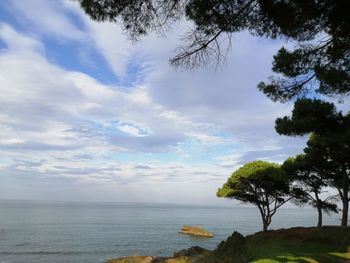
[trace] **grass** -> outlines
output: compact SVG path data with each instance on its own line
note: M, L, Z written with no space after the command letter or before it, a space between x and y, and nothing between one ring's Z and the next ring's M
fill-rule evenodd
M266 233L258 233L254 235L243 237L236 233L234 238L230 237L227 241L220 244L218 248L205 258L202 262L209 263L245 263L249 262L256 263L339 263L350 262L350 228L338 227L325 227L320 229L316 228L297 228L285 229L274 231L270 231Z

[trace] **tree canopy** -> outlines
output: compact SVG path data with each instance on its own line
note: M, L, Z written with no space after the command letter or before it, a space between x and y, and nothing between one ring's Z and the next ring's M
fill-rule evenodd
M296 46L292 50L282 47L274 57L273 69L280 77L273 77L269 83L262 82L258 85L259 89L272 99L285 101L310 91L328 95L347 95L350 91L350 19L348 15L350 4L348 0L227 0L110 0L106 1L94 0L78 0L85 11L92 19L99 21L111 21L121 24L132 39L137 39L141 36L153 31L164 32L178 20L186 19L192 22L192 28L183 38L183 43L176 51L175 56L169 60L175 66L190 69L205 65L212 64L216 65L222 61L230 44L231 35L236 32L247 31L256 36L271 38L282 38L292 42Z
M346 116L341 112L337 112L335 106L331 103L323 102L319 100L304 99L296 101L292 115L293 116L280 118L276 120L276 129L278 133L290 136L309 134L311 135L304 150L308 160L308 164L317 167L317 171L322 174L324 178L327 178L331 181L328 183L338 191L342 204L342 226L347 225L348 215L350 180L350 112Z
M349 195L350 187L350 126L346 126L344 133L335 133L329 136L324 136L317 134L313 134L307 143L307 147L303 150L309 157L310 162L317 166L321 173L326 177L330 179L330 186L334 187L338 191L342 204L342 225L346 226L348 222L348 210L350 199Z
M319 171L318 167L313 164L309 159L309 156L305 154L301 154L294 157L290 157L283 163L282 168L287 173L289 178L296 184L297 184L297 188L304 192L294 199L295 203L300 205L307 204L317 209L318 215L318 219L317 226L322 228L322 213L323 211L327 213L333 212L338 213L336 202L335 204L336 199L334 195L329 195L326 189L326 187L330 185L330 178L323 173Z
M272 216L276 213L277 209L291 199L289 195L290 190L288 177L280 165L263 161L256 161L246 164L234 172L223 186L224 187L218 189L217 194L218 197L232 198L244 202L250 203L258 207L263 223L263 230L266 231L271 222Z
M275 128L278 133L289 136L300 136L311 133L316 133L325 135L336 132L340 132L344 131L344 122L347 117L343 116L342 112L337 112L335 105L318 99L311 99L303 98L298 100L294 104L294 108L291 116L285 116L277 119L276 122Z

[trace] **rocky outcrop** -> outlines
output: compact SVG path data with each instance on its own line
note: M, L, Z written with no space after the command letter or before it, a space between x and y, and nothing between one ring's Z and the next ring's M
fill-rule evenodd
M204 237L213 237L214 235L210 232L204 229L194 226L186 226L186 225L178 232L181 234L191 235L195 236Z
M197 246L194 246L187 249L184 249L174 253L173 256L174 257L192 257L202 255L209 252L210 250Z
M163 257L141 256L132 256L113 259L108 260L106 263L197 263L202 261L200 260L202 256L209 252L209 250L196 246L188 249L184 249L174 253L173 257Z
M140 256L131 256L127 257L119 258L109 260L105 263L192 263L195 258L198 258L196 257L171 257L167 258L163 257Z

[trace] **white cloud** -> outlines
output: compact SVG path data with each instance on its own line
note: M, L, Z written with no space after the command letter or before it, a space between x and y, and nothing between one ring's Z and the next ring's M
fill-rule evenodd
M203 144L208 145L215 145L227 143L233 139L226 139L222 137L208 134L200 132L190 132L186 134L192 138Z
M0 38L9 46L7 47L13 50L11 51L22 52L30 52L34 50L37 52L39 52L43 50L43 46L41 42L33 38L27 37L21 35L16 33L9 25L2 23L0 23Z
M23 143L24 141L20 139L14 138L8 138L10 139L0 140L1 145L2 144L6 144L4 145L9 144L16 144Z
M29 31L33 28L38 31L42 33L47 35L52 36L60 40L76 40L80 41L86 39L86 36L84 32L76 26L72 20L66 14L62 12L64 7L62 3L59 1L31 0L24 1L18 0L14 0L9 3L13 9L13 13L20 23L27 23Z
M142 137L147 135L143 129L130 125L126 124L122 124L118 126L118 129L123 132L133 136L140 136Z
M94 79L82 73L64 70L48 62L42 53L36 53L36 45L25 45L21 48L26 52L20 54L13 47L17 45L15 39L24 39L23 43L30 42L31 38L19 34L8 26L3 26L0 31L0 35L8 47L0 52L0 91L7 95L0 98L1 112L0 119L1 123L2 153L7 156L18 159L33 159L33 151L40 158L55 160L58 155L62 158L86 154L92 154L93 158L99 158L97 153L112 154L122 151L142 152L165 151L177 143L186 139L186 132L198 126L187 119L165 109L161 106L153 103L145 87L137 87L128 90L121 87L103 85ZM47 163L43 164L44 169L35 172L70 175L76 178L77 170L51 168L58 165ZM106 127L114 122L120 123L117 129L140 138L130 138L116 134L110 134ZM11 41L7 41L6 32L11 32ZM89 167L85 167L88 175ZM20 171L24 172L22 164Z
M106 23L102 24L88 20L86 23L88 26L96 46L104 56L106 60L109 64L116 75L122 78L126 76L128 64L132 56L132 46L130 42L122 32L121 28L115 24L110 23Z
M154 33L137 43L132 43L120 26L115 23L107 22L101 23L93 21L80 7L78 1L62 0L56 1L34 0L14 0L7 4L17 20L25 25L28 31L38 35L43 35L54 38L59 41L66 41L73 40L81 42L88 49L94 47L100 52L115 74L121 80L128 79L131 73L128 68L137 66L137 70L136 79L141 78L154 63L148 58L165 59L162 55L167 54L176 46L175 35L168 39L162 39ZM93 62L85 52L81 51L80 55L84 61L90 64ZM82 26L78 27L76 21Z
M153 33L148 36L143 38L138 42L132 42L125 31L124 32L121 26L115 23L109 22L105 22L101 23L93 21L80 7L78 2L74 2L67 0L63 0L63 4L74 13L83 21L89 36L91 36L91 40L97 49L104 57L115 74L122 80L128 79L130 75L134 74L135 68L137 68L136 77L136 81L143 78L145 74L149 73L150 68L153 69L155 63L160 61L167 62L167 59L164 59L166 55L170 53L176 46L178 42L176 36L185 29L183 23L180 23L174 27L175 32L167 38L163 38L158 35Z
M78 2L74 2L66 0L61 1L64 6L76 15L84 23L87 33L90 37L90 41L103 56L115 74L121 79L126 78L128 67L131 62L131 59L136 59L134 55L135 55L136 48L127 37L120 26L115 23L107 22L101 23L91 20L80 7Z

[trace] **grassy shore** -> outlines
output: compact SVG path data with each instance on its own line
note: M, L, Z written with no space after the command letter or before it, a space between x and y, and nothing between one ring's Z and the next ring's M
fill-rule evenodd
M235 233L224 242L219 245L218 248L203 258L202 262L211 263L215 262L226 263L244 263L248 262L261 263L296 262L303 263L333 263L350 262L350 228L338 227L308 228L297 227L299 228L284 229L271 231L264 233L260 232L250 236L244 237L237 233Z
M282 262L287 263L341 263L350 262L350 227L341 227L306 228L300 227L297 228L285 229L258 233L244 237L235 231L226 241L222 241L215 250L211 251L202 250L199 254L197 249L190 249L178 255L175 253L174 257L168 258L140 257L131 257L109 261L108 263L246 263L250 262L255 263L277 263Z

